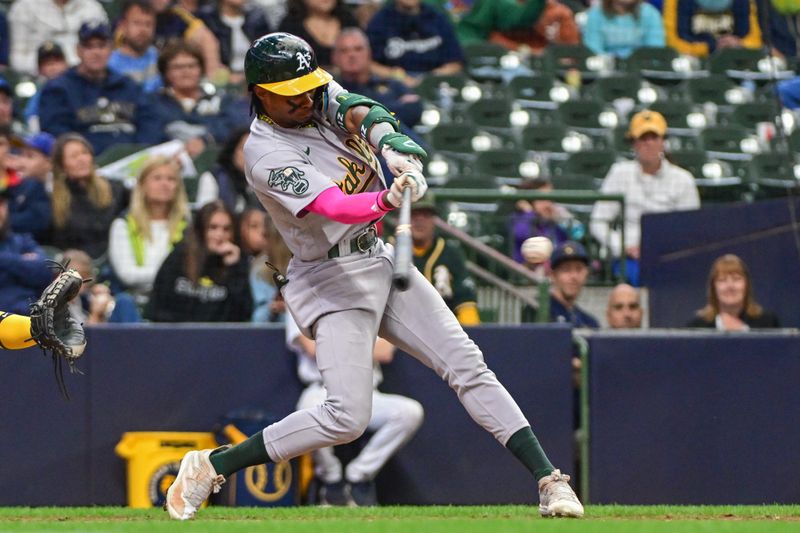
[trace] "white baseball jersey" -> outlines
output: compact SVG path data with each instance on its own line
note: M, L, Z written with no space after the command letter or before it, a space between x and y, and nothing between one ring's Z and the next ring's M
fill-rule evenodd
M304 210L323 190L337 186L346 194L384 190L386 186L379 162L366 141L339 128L335 122L336 96L346 91L337 83L331 81L322 111L315 111L311 124L298 128L285 128L258 118L252 122L250 136L244 147L246 164L245 176L274 221L291 252L300 260L309 261L325 257L329 249L342 240L360 232L370 224L353 225L340 223ZM377 221L382 215L376 214Z

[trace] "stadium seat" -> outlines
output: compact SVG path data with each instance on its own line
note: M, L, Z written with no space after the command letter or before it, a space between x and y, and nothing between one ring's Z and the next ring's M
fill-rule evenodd
M668 158L674 164L690 172L693 176L702 201L730 201L739 199L744 190L742 177L734 175L730 164L719 160L709 160L705 152L701 150L670 151Z
M490 81L497 81L501 79L505 69L502 63L502 58L509 54L509 50L502 46L494 43L484 42L478 42L465 45L463 49L466 60L467 67L470 77L479 81L485 80Z
M592 100L583 100L579 101L573 101L561 106L558 111L561 118L561 122L567 127L591 129L602 129L603 127L600 121L600 115L604 110L604 104L600 102Z
M786 195L789 191L800 192L800 181L795 173L800 173L800 169L791 155L786 153L764 153L755 155L750 162L750 180L757 188L759 195L770 197Z
M657 84L666 84L671 85L676 84L687 77L686 72L680 72L675 69L675 59L679 58L676 51L667 47L643 47L635 50L627 59L625 65L625 70L630 73L639 75Z
M519 150L501 150L491 150L484 152L478 153L475 164L477 172L480 174L499 177L524 177L521 172L520 166L526 159L523 152Z
M716 156L725 159L749 159L752 152L744 142L752 137L751 132L745 128L734 126L717 127L707 128L700 134L704 148L709 154L712 157ZM753 137L751 141L757 141Z
M571 154L564 162L557 161L551 162L551 175L555 181L559 176L572 175L585 175L600 179L604 178L611 166L616 160L616 153L611 150L588 150Z
M544 53L556 73L561 74L569 70L574 69L585 75L590 72L587 66L587 59L594 55L590 49L581 44L574 45L558 44L549 44L545 49Z
M416 89L417 94L425 101L438 106L442 107L442 90L448 90L453 102L457 103L462 101L461 91L468 81L468 77L464 74L453 74L451 75L429 75L424 77Z
M121 159L148 147L148 145L139 143L118 143L111 146L104 151L95 158L95 162L98 167L101 167L117 161Z
M525 127L522 131L522 149L538 152L564 152L562 141L565 135L566 131L563 125L535 125Z
M554 86L554 82L553 78L546 76L521 75L513 78L508 85L509 96L519 103L524 106L530 105L551 108L556 108L559 104L551 99L551 90Z
M575 190L598 191L603 182L602 178L595 177L591 175L575 174L565 174L551 178L555 190Z
M467 110L467 114L477 126L496 128L508 128L511 126L510 121L511 105L508 100L500 98L484 98L470 105Z
M709 102L719 105L729 105L726 92L737 87L735 83L725 76L721 74L713 74L703 78L694 78L687 81L686 86L692 101L697 104L701 104Z
M468 175L451 177L445 184L444 188L485 189L495 189L497 185L496 181L492 177L479 174Z
M723 74L731 78L738 78L747 77L747 72L754 73L759 73L758 62L766 56L763 50L743 48L723 48L715 51L709 58L709 67L712 74Z
M584 86L583 91L584 98L591 98L603 102L609 102L622 98L629 98L636 101L638 97L638 92L641 87L641 79L637 74L631 73L625 74L623 73L601 78L588 85Z
M667 101L656 101L650 107L651 110L661 113L667 121L668 131L674 133L685 134L690 132L680 130L689 130L693 129L689 122L689 118L690 114L696 111L693 105L685 102Z
M472 139L477 135L477 131L475 127L469 124L440 124L430 132L430 142L435 151L453 152L463 154L472 154L474 151L472 144Z
M775 117L781 112L776 102L759 103L753 102L737 105L730 114L720 114L717 121L721 125L731 125L740 126L751 130L755 130L757 124L763 122L775 123Z

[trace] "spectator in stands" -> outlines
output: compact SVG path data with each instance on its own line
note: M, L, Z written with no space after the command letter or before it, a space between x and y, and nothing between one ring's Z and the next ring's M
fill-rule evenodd
M279 25L278 30L296 35L307 41L315 51L319 65L327 68L332 64L331 57L332 49L339 34L344 28L357 26L357 22L342 0L288 0L288 11L286 16Z
M759 24L758 9L754 0L663 0L663 17L667 44L680 53L701 57L706 57L717 49L742 47L759 49L762 45L762 36Z
M622 283L615 286L609 294L606 312L607 321L610 328L617 329L638 329L642 327L643 311L638 290L628 284Z
M89 140L95 153L99 154L112 145L120 143L135 143L156 144L161 138L160 123L149 95L143 94L138 84L126 76L108 69L108 62L111 52L111 33L108 24L91 22L83 25L80 30L78 50L81 62L44 86L40 103L40 120L43 130L56 136L70 132L79 133Z
M518 29L529 30L540 17L545 6L545 0L462 0L458 1L446 0L428 0L427 3L431 4L448 13L455 27L458 38L462 45L480 43L489 40L491 33L496 31L501 32Z
M244 57L252 41L265 34L270 33L270 26L263 10L259 7L248 5L245 0L221 0L217 3L204 6L198 13L199 17L215 36L219 43L221 63L231 71L230 83L241 83L244 79Z
M7 80L1 77L0 78L0 127L7 127L12 128L14 125L14 111L13 90Z
M584 247L579 243L572 241L566 241L555 248L551 258L551 280L550 301L549 305L551 322L569 323L578 328L599 328L597 319L578 305L577 301L586 283L589 273L589 257Z
M34 95L28 100L24 113L25 122L29 130L36 132L41 130L39 119L39 111L42 88L47 82L60 76L66 71L68 67L63 50L58 44L52 41L46 41L38 48L37 55L38 75L36 81L37 89Z
M70 302L69 308L71 316L77 321L84 324L127 323L141 322L141 316L133 299L128 293L122 292L114 295L107 284L97 282L99 273L88 254L79 249L68 249L58 258L62 262L69 259L70 268L75 268L84 280L90 280L82 285L79 296Z
M13 168L8 165L9 152L13 141L19 143L20 141L13 137L8 127L0 126L0 187L7 189L8 199L8 206L11 228L15 233L29 233L38 238L42 237L50 226L51 214L50 199L43 183L35 179L25 179Z
M10 37L6 14L4 11L0 13L0 68L8 68L9 64Z
M461 249L449 244L443 237L436 235L435 228L436 206L430 195L411 206L411 232L413 244L413 262L416 267L440 294L462 325L468 326L481 324L477 306L474 280L469 275Z
M117 181L111 182L97 173L91 146L87 140L79 134L69 133L57 138L53 151L53 190L52 197L53 231L49 242L60 249L75 248L85 251L95 260L102 257L107 251L110 225L127 205L127 195L121 183Z
M51 157L55 140L49 133L43 132L22 138L22 146L15 163L17 171L23 179L39 181L48 193L52 192L53 182ZM49 227L51 216L50 201L48 197L48 204L47 227Z
M371 74L371 51L366 34L359 28L345 28L340 34L333 49L332 56L333 65L340 71L337 79L342 86L349 91L375 99L388 107L401 122L401 127L412 128L418 124L422 113L422 104L419 96L413 93L399 80Z
M229 209L236 213L241 213L245 208L260 206L260 203L251 188L249 188L244 174L244 145L249 135L249 125L232 131L225 142L219 155L216 166L210 171L204 173L200 176L196 198L196 205L202 205L218 198L222 200Z
M664 151L667 126L665 118L658 112L643 110L634 115L631 119L627 136L632 142L636 160L615 163L605 177L600 192L607 194L622 194L625 198L625 244L621 246L619 229L610 229L620 211L619 203L607 201L597 202L592 211L590 228L593 236L610 251L614 258L625 258L627 281L635 286L639 286L639 266L641 235L640 221L642 214L697 209L700 205L699 194L692 175L687 171L669 162Z
M186 194L178 165L174 160L163 157L154 157L145 164L132 191L128 212L113 221L110 232L109 261L117 277L142 307L146 304L158 270L175 245L182 240L190 215Z
M265 231L266 237L265 252L255 258L252 262L250 276L250 283L254 306L252 317L252 321L257 323L270 322L281 322L285 321L286 305L274 275L276 271L286 273L291 254L283 239L269 216L265 214Z
M256 257L266 253L267 241L267 214L262 208L256 207L249 207L243 212L239 218L239 232L241 240L241 247L243 255L251 262Z
M521 253L522 242L531 237L539 236L548 237L555 247L568 240L580 240L585 233L585 229L581 223L575 220L572 214L564 207L550 200L518 200L515 205L515 210L510 219L510 230L514 238L513 258L520 263L525 263ZM517 187L521 190L534 190L542 192L553 192L553 186L550 179L541 179L527 180Z
M248 279L249 265L236 241L234 215L219 199L203 206L195 216L192 227L185 240L177 245L163 263L156 277L146 314L147 318L157 322L238 322L251 320L252 300Z
M366 31L369 39L374 61L373 68L376 73L395 78L410 86L416 85L420 77L426 74L453 74L463 70L464 57L452 24L444 14L418 0L393 0L385 5L371 20Z
M197 47L201 52L203 59L204 73L210 79L220 84L226 84L229 74L220 61L220 48L217 39L201 20L182 7L174 5L173 0L149 0L157 15L156 24L156 46L160 51L171 40L183 40Z
M11 67L15 70L32 75L36 75L37 48L46 41L56 41L64 51L69 65L74 65L78 62L77 49L79 27L90 21L107 21L107 13L97 0L15 0L9 11L8 18L11 31L11 52L10 57Z
M233 103L234 97L224 93L210 92L202 85L203 57L198 49L191 44L181 41L175 41L168 44L161 53L157 64L165 86L155 96L155 107L165 136L164 140L177 139L183 141L190 156L196 157L210 145L224 142L231 130L240 125L248 118L238 114L238 107Z
M158 51L154 45L156 22L156 14L149 0L126 0L122 7L117 25L116 34L118 46L112 53L108 64L109 68L128 76L141 85L145 92L153 92L161 87L161 80L157 67Z
M764 309L755 300L750 272L744 261L734 254L725 254L714 261L709 274L707 288L707 303L688 324L688 327L701 328L712 328L722 331L746 331L752 329L781 327L775 314Z
M539 54L550 44L556 44L575 45L581 43L581 35L572 10L557 0L546 0L544 9L538 18L532 26L518 28L501 31L494 31L490 34L489 41L502 45L512 50L528 51Z
M288 9L287 0L252 0L251 3L260 7L267 16L271 31L278 31L279 23L285 18Z
M587 22L583 32L583 43L596 54L606 54L627 59L635 49L642 47L665 47L665 40L663 22L657 9L648 3L641 0L602 0L588 10Z
M53 277L47 265L45 255L31 236L26 234L17 234L11 229L9 207L9 190L0 183L0 308L7 312L19 314L28 316L30 302L37 300L41 292L51 281Z

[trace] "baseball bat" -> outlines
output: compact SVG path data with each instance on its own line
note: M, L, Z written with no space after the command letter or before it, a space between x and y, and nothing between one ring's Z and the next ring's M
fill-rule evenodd
M403 199L399 215L399 222L395 231L395 256L393 276L393 285L397 290L404 291L408 289L409 285L409 277L412 259L412 243L410 223L411 203L411 187L406 187L403 191Z

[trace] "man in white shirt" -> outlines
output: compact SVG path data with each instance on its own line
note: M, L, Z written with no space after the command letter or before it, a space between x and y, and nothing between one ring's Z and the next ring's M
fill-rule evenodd
M9 28L11 36L10 64L13 69L33 75L37 74L37 49L43 42L51 40L59 44L65 54L69 65L78 64L77 49L79 28L85 23L91 21L100 21L107 22L107 13L97 0L15 0L8 13Z
M631 285L639 286L638 262L640 258L641 232L640 223L642 214L697 209L700 205L699 194L692 175L687 171L671 163L666 159L664 149L667 124L662 114L644 109L632 117L627 135L631 142L636 156L636 160L615 163L610 169L604 180L600 192L608 194L622 194L625 198L625 242L621 244L620 229L612 229L611 225L620 214L620 203L605 201L598 201L592 210L590 229L593 236L616 258L626 257L626 276Z

